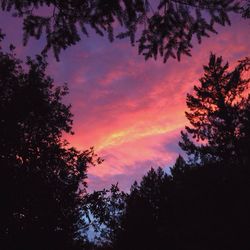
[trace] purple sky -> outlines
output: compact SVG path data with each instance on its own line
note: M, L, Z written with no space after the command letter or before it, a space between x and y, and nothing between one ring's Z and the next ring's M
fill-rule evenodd
M211 35L211 38L205 39L201 45L194 46L191 57L186 57L180 62L171 59L164 65L161 60L145 62L143 56L138 56L136 47L131 47L127 40L118 41L111 44L107 40L94 34L89 38L85 38L77 45L62 53L58 63L50 53L48 73L60 84L67 82L70 90L70 94L65 101L72 104L72 111L74 115L74 126L75 136L66 136L71 144L79 149L86 149L94 145L97 153L105 160L101 166L89 168L89 186L90 190L109 187L111 183L118 182L123 189L128 190L131 184L135 179L139 180L141 176L147 172L149 168L161 166L167 168L173 164L177 156L181 152L178 146L180 131L187 123L184 113L186 108L185 103L186 93L192 91L193 84L198 84L198 80L203 74L202 65L207 64L210 52L223 56L224 60L233 65L239 60L249 55L250 27L250 21L243 20L239 17L233 16L232 27L219 27L219 35ZM6 42L11 41L17 47L16 52L19 57L23 58L27 55L33 55L41 50L42 41L31 40L26 48L22 46L22 32L20 20L12 18L5 14L1 13L0 20L2 29L7 35Z

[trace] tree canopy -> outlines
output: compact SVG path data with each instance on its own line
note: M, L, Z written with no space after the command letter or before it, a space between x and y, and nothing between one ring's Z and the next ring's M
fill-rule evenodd
M147 59L159 56L163 57L164 63L169 57L178 58L179 61L182 55L190 55L193 41L195 36L200 43L203 37L209 37L209 33L216 33L215 27L217 23L222 26L230 24L229 13L241 13L244 17L248 18L249 8L249 2L246 0L242 1L232 0L198 0L200 1L192 0L187 1L171 0L154 1L144 0L87 0L83 1L75 0L31 0L27 1L11 0L1 0L1 10L10 12L15 17L20 17L23 21L24 39L24 45L28 42L29 37L33 37L37 39L44 37L45 41L43 53L51 49L58 60L60 51L79 42L82 38L82 34L89 36L91 30L102 36L107 35L111 42L116 38L121 39L128 37L132 45L138 43L138 51Z
M62 139L62 133L71 133L72 115L70 111L70 106L63 104L62 99L68 92L67 87L55 87L52 78L46 75L45 71L47 65L43 57L38 56L33 60L28 58L24 67L21 61L16 58L13 52L7 53L0 51L0 129L1 133L0 140L0 164L1 168L0 183L1 210L0 215L0 229L1 249L15 250L20 249L78 249L83 246L86 240L86 232L82 229L86 228L86 223L82 218L82 208L84 201L84 196L86 192L86 172L89 165L100 161L91 150L81 152L69 147L66 141Z
M194 250L202 249L206 250L215 249L234 249L239 247L243 249L249 249L249 232L250 218L249 214L250 204L249 194L250 190L250 185L249 180L250 174L249 167L244 167L238 164L221 162L207 164L202 167L193 165L185 168L181 171L175 171L178 166L182 161L180 159L172 169L174 175L169 175L160 170L151 170L145 175L140 183L133 187L126 203L126 209L122 217L121 229L117 233L114 249L138 250L151 249L159 250L168 249L196 249Z
M242 138L247 136L243 129L245 129L249 116L246 112L249 112L250 96L245 94L250 80L245 74L249 69L250 63L249 58L243 60L231 71L229 71L229 63L223 63L222 57L217 57L211 53L209 64L204 67L204 75L200 80L200 86L194 86L194 94L187 94L187 104L189 111L185 114L191 126L186 126L186 132L182 132L182 140L180 143L181 148L187 153L194 162L219 161L217 160L239 161L244 158L240 149L248 146L240 145Z

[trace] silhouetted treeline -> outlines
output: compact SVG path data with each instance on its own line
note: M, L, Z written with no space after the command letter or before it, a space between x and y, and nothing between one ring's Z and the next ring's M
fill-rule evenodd
M202 167L192 166L185 167L180 171L178 164L172 168L172 175L163 174L162 168L156 171L152 169L143 179L141 183L132 187L130 195L126 202L126 209L121 219L121 229L117 231L116 239L113 244L114 249L125 250L174 249L205 249L209 250L214 249L249 249L250 245L249 241L250 233L249 229L250 225L250 168L232 164L214 163Z
M228 63L224 64L222 58L211 54L208 65L204 66L204 76L200 80L200 85L194 87L194 93L187 95L187 103L189 110L186 114L190 124L182 134L180 145L187 154L186 161L180 155L171 169L171 174L167 174L160 168L156 170L152 169L144 176L139 184L136 182L132 185L130 194L125 198L123 212L119 219L120 225L113 228L113 241L110 245L111 249L120 250L127 250L196 249L210 250L215 249L250 249L250 145L250 98L246 91L249 83L246 73L249 69L249 58L243 60L230 72Z

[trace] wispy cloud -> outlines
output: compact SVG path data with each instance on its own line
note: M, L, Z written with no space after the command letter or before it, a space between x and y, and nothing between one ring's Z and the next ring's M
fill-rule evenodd
M198 80L203 74L202 65L207 63L210 52L214 52L222 56L231 63L235 63L239 59L250 54L249 44L250 38L249 23L237 17L233 17L232 27L220 28L219 35L212 35L210 39L205 39L201 45L196 44L192 52L193 56L183 58L180 63L170 59L165 65L160 61L144 61L143 57L137 55L137 49L130 46L128 41L118 41L112 44L106 40L95 35L88 39L84 39L82 43L63 52L59 63L50 55L48 72L58 83L69 82L70 93L65 101L72 104L72 111L74 115L74 136L66 136L72 145L80 149L85 149L91 146L95 146L97 153L105 160L102 166L89 168L89 189L108 187L111 183L119 182L123 189L128 190L130 185L135 179L139 179L151 167L163 166L167 168L173 164L180 151L178 147L179 134L187 122L184 113L186 108L185 101L186 93L192 91L193 84L198 84ZM17 54L22 57L26 54L34 54L38 52L41 46L40 42L30 43L28 47L24 48L20 45L21 41L20 23L12 18L6 23L6 17L0 17L1 24L9 37L8 41L17 41Z

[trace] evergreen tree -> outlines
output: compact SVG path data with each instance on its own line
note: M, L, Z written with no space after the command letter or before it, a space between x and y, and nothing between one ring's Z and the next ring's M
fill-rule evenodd
M142 0L87 0L83 1L75 0L31 0L27 1L11 0L1 0L1 10L10 12L13 16L23 18L24 44L26 44L30 36L39 39L43 36L47 40L43 51L45 52L52 48L57 59L61 50L78 43L81 39L81 33L87 36L89 35L89 28L93 29L96 33L102 36L107 33L110 42L116 38L120 39L128 37L133 46L138 39L139 53L145 56L145 59L151 58L155 58L159 55L163 57L164 63L169 57L180 58L182 54L190 55L193 37L197 37L198 41L212 33L216 33L215 28L215 24L224 25L230 24L228 13L242 11L241 1L233 0L191 0L187 1L171 0L156 1ZM119 32L113 32L116 25Z
M194 94L187 94L187 105L190 111L186 112L186 116L192 126L186 126L186 132L182 132L182 141L179 143L181 147L190 157L189 159L197 163L204 163L208 161L216 161L220 160L235 161L239 161L243 158L240 153L240 149L239 142L245 135L242 130L246 125L245 120L249 118L246 112L249 108L250 99L244 95L249 83L249 79L244 77L244 73L249 69L249 59L242 60L234 70L229 71L229 63L224 64L221 57L217 57L211 54L208 66L204 66L204 75L200 80L200 86L194 86Z
M243 0L243 4L241 10L241 11L243 18L249 19L250 17L250 2L249 0L245 0L244 2Z
M171 176L172 174L173 178L177 178L175 179L179 178L177 177L183 174L188 167L188 165L185 161L182 156L179 155L176 160L175 164L171 169Z
M120 230L117 230L114 245L114 249L121 250L143 250L147 249L162 250L166 249L179 250L187 250L191 249L196 250L202 249L207 250L229 250L233 250L238 248L246 250L250 248L249 239L250 214L249 216L250 202L249 194L250 192L250 168L243 167L233 162L229 163L222 162L208 163L202 167L194 165L184 167L185 163L180 156L172 169L173 175L164 174L161 178L157 171L151 170L143 177L143 181L138 184L133 185L130 193L127 198L124 212L122 217Z
M144 249L148 250L153 249L157 250L166 248L164 242L168 242L168 247L171 248L173 242L172 231L171 231L173 223L172 219L167 216L172 213L172 208L167 206L170 200L170 194L172 189L171 178L165 174L163 170L160 168L156 170L151 169L143 178L139 184L136 182L132 185L130 193L126 200L125 209L121 218L121 224L119 229L115 233L114 249L125 250L131 250L135 249L140 250ZM165 226L167 222L168 227Z

